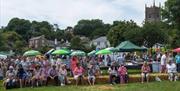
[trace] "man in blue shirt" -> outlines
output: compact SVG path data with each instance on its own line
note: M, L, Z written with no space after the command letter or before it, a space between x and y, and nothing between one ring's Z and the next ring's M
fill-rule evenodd
M177 72L180 72L180 53L176 53L178 54L175 56L175 58L177 66Z

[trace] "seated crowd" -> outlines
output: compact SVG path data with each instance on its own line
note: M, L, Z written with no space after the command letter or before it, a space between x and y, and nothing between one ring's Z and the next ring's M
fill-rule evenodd
M70 59L70 63L68 65L61 60L57 59L57 61L51 61L45 58L37 58L39 57L31 58L25 58L23 57L15 59L11 59L1 60L0 63L0 79L4 78L4 85L6 89L18 87L24 87L28 86L30 87L45 86L49 85L49 83L53 81L54 85L59 86L57 85L63 86L67 84L71 83L68 79L68 75L73 76L77 86L79 83L84 84L84 78L87 77L89 86L90 85L94 85L97 77L101 74L101 72L99 64L94 58L88 58L82 59L75 56ZM117 84L119 83L124 84L128 82L128 70L125 65L125 63L118 63L114 61L109 65L108 74L109 72L109 83L112 85ZM176 65L171 61L169 61L166 66L167 71L169 78L170 81L176 81L177 77ZM141 68L141 80L143 84L145 80L146 81L149 82L149 74L151 71L148 62L144 62ZM5 75L4 77L3 74L4 71Z

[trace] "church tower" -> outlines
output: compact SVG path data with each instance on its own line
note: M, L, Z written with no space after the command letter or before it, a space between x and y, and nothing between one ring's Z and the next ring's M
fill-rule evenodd
M154 22L161 21L161 5L159 2L159 7L155 5L155 0L153 2L153 6L147 7L147 5L145 5L145 21L148 22Z

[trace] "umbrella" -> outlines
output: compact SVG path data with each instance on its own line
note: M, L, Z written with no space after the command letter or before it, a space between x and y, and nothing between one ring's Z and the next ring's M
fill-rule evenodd
M23 55L24 56L34 56L42 54L38 51L34 50L28 50L30 51L26 51Z
M71 56L85 56L87 54L83 51L77 50L78 51L73 51L71 54Z
M104 49L100 50L94 54L97 54L95 55L102 54L111 54L112 52L112 51Z
M59 50L54 50L56 51L52 52L52 54L59 55L66 55L70 53L69 51L61 49L57 49Z
M54 47L53 49L51 49L47 52L44 54L50 54L54 51L55 51Z
M113 52L117 52L120 51L116 48L112 47L109 47L104 50L109 50Z
M94 50L90 52L89 51L88 56L90 56L95 55L96 51Z
M180 47L173 50L175 52L180 52Z
M7 57L7 55L0 54L0 58L2 59L6 59Z

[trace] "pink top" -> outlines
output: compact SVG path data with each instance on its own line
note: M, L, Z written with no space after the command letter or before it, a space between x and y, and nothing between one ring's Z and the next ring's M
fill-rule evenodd
M77 58L73 57L71 60L71 70L74 71L74 70L77 66L76 67L77 62Z
M149 73L150 71L150 67L149 66L145 66L143 65L141 69L141 71L145 73Z
M120 75L125 75L127 72L127 70L125 66L120 66L122 67L119 67L118 71Z
M81 66L80 68L76 67L74 70L74 74L77 75L82 75L84 71L84 70Z
M67 70L65 68L64 70L62 69L59 70L59 75L63 75L66 76L67 74Z
M35 76L37 78L39 78L42 74L42 69L41 68L37 70L34 70Z

